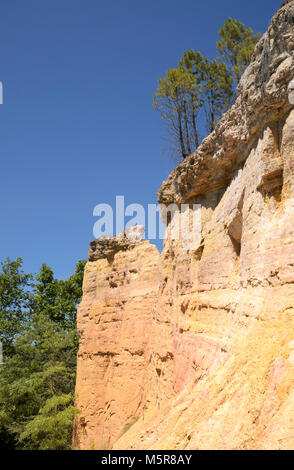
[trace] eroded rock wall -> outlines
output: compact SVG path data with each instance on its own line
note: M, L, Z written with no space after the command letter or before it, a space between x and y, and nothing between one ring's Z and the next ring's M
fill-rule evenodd
M154 247L145 242L115 254L111 263L105 259L88 263L85 276L83 301L79 309L79 326L81 341L78 362L77 403L82 409L77 426L76 436L81 448L89 448L93 439L97 449L105 442L116 449L294 449L294 423L292 419L294 404L294 123L293 89L294 69L294 2L290 2L276 13L267 32L257 45L252 62L242 77L237 101L197 151L179 164L159 190L159 202L166 204L174 203L201 204L202 232L198 246L187 250L181 240L172 240L169 222L164 248L160 256ZM130 261L139 276L128 285L112 288L107 284L114 265L121 274ZM127 395L139 396L125 408L123 399ZM143 351L140 355L128 354L126 350ZM146 293L140 296L141 282ZM112 318L120 317L119 327ZM124 308L119 307L125 299Z
M273 137L267 129L263 132L243 167L237 170L206 226L201 259L198 253L184 256L177 242L167 242L162 257L173 251L176 268L170 271L166 285L173 286L172 298L176 305L169 308L172 326L165 342L165 352L160 356L172 355L169 375L175 396L167 404L162 394L161 410L139 422L115 443L115 448L176 449L294 449L293 421L294 359L294 200L289 191L289 162L294 156L294 139L291 147L285 144L293 131L294 111L291 111L282 122L280 130L280 150L283 163L283 175L269 185L260 183L260 158L265 157L264 149L269 147ZM162 311L160 307L158 314L159 319ZM157 357L156 348L152 354Z
M148 378L147 374L148 354L152 323L152 311L158 291L158 266L159 254L156 247L147 242L132 243L127 250L117 248L125 245L120 241L115 244L112 239L109 244L105 242L96 251L99 255L97 261L93 255L93 244L90 249L89 257L94 260L88 262L85 269L83 289L83 298L78 310L78 328L80 340L77 362L76 405L82 412L75 421L74 438L74 446L83 449L106 449L141 415ZM116 248L109 258L109 245Z

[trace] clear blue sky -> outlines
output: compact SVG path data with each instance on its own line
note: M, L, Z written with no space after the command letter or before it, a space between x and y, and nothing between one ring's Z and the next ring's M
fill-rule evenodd
M0 77L4 90L4 104L0 106L0 136L1 168L0 201L1 207L0 258L23 256L25 270L32 272L38 271L43 261L52 266L58 277L69 276L77 260L87 257L88 244L93 238L93 206L102 202L113 204L117 195L124 195L127 204L134 202L145 204L156 202L156 191L175 164L160 152L162 145L162 121L152 107L152 95L159 77L164 75L166 70L175 66L184 51L194 47L210 59L216 55L215 45L219 28L229 16L242 21L256 31L265 32L271 17L282 1L262 0L245 2L237 0L209 1L183 0L2 0L0 10Z

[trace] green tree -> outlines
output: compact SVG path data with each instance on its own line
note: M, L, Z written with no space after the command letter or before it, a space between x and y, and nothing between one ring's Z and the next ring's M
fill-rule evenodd
M245 25L241 22L237 21L236 19L228 18L224 24L219 30L219 34L221 38L217 42L217 46L220 59L225 61L232 72L236 85L238 84L243 73L250 62L256 44L261 33L254 34L252 28L245 28Z
M75 362L76 352L75 331L65 331L58 323L51 320L44 314L33 313L29 327L23 335L17 338L15 342L15 354L10 358L6 359L2 367L0 379L0 399L1 419L11 434L18 434L18 447L33 449L57 449L64 448L64 440L59 443L59 435L63 435L67 441L67 447L70 446L74 411L73 402L73 395L75 376ZM57 407L50 406L53 400ZM67 401L63 400L66 395Z
M19 258L12 262L8 257L5 261L0 263L0 340L3 345L3 351L6 356L13 354L13 346L15 338L25 330L31 304L31 297L30 288L32 280L32 275L24 273L22 269L23 260Z
M184 158L198 147L200 142L199 132L204 128L202 117L206 115L206 125L208 133L213 131L219 118L227 111L235 96L234 91L245 69L251 60L254 49L260 33L254 34L251 28L245 28L244 24L229 17L219 31L220 38L217 42L218 55L217 60L204 59L200 52L191 49L184 53L177 68L168 70L165 77L159 79L157 91L153 95L153 105L160 113L167 124L168 140L173 145L172 149L176 157L180 156Z
M64 281L55 279L52 270L44 264L33 285L30 302L31 308L21 335L16 336L13 343L13 354L8 357L4 356L4 362L1 366L0 383L0 423L7 441L11 442L12 436L16 441L16 447L20 449L70 449L71 441L73 418L76 411L73 404L74 394L76 358L77 348L77 334L75 324L76 307L82 295L82 274L85 261L78 263L74 274Z
M207 126L208 132L212 132L214 129L218 120L224 112L226 112L231 103L233 92L232 86L233 80L228 71L225 63L221 62L219 63L215 60L209 61L205 58L204 74L205 74L203 91L205 96L205 104L207 120Z
M187 94L189 98L186 98L187 107L189 110L189 125L192 129L193 137L193 150L197 149L199 145L199 139L197 122L199 111L203 105L204 101L201 97L202 88L204 77L204 62L203 57L199 51L195 51L192 49L184 53L179 63L179 67L184 69L187 73L194 77L194 82L195 86L189 89Z
M189 122L189 115L192 109L196 109L196 103L193 101L192 96L196 100L197 93L196 88L196 81L194 75L190 73L182 67L168 70L165 78L160 78L158 82L158 87L156 92L153 96L153 105L155 109L159 111L162 117L167 121L169 134L175 146L176 157L181 156L185 158L187 154L191 153L192 145Z
M54 278L53 270L45 264L42 265L40 272L36 277L37 283L34 284L33 291L33 310L41 313L45 313L51 319L61 324L65 328L75 328L76 322L76 310L82 294L82 284L85 261L78 261L74 274L65 280L58 280Z

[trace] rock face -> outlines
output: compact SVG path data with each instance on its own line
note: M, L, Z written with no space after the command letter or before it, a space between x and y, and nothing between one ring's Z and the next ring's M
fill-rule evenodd
M294 78L290 83L288 89L289 96L289 100L290 104L293 104L294 106Z
M138 241L141 241L145 230L145 226L135 226L126 229L121 233L113 237L102 237L90 243L90 249L89 247L88 257L89 261L94 261L105 258L109 261L113 261L114 255L120 251L125 251L135 246Z
M77 367L77 406L83 411L76 420L74 440L75 446L85 449L96 448L94 449L108 448L130 424L141 415L147 376L148 350L152 327L152 309L157 295L158 285L158 266L159 254L156 247L147 242L132 242L117 237L100 239L95 243L97 258L93 254L93 243L89 251L89 261L85 269L83 291L83 298L78 311L78 328L80 339Z
M294 1L281 8L273 18L269 28L257 45L252 62L242 77L236 102L197 151L179 164L159 190L159 202L166 204L201 204L202 231L199 244L188 251L181 240L174 240L171 235L172 221L168 223L164 248L161 254L147 242L133 241L131 245L103 257L94 255L86 267L83 299L78 312L78 325L81 337L78 359L77 388L77 406L82 410L75 423L75 445L80 448L149 449L294 449L294 126L293 84L294 76Z

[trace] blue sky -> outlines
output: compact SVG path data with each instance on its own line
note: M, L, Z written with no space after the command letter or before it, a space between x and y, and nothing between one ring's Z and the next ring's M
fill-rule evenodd
M23 256L25 269L30 272L38 271L43 262L50 264L59 278L71 274L76 261L87 257L88 244L93 238L93 207L100 203L114 204L116 195L125 195L125 203L156 203L156 190L176 164L161 152L163 129L162 119L152 108L152 97L158 78L164 75L167 69L176 66L183 52L191 48L201 51L203 55L212 58L216 55L217 30L230 15L263 34L267 28L271 17L282 1L262 0L246 2L237 0L210 1L176 0L49 0L2 0L0 10L0 80L3 84L5 102L0 107L0 141L1 163L0 204L1 211L0 258Z

